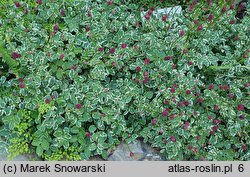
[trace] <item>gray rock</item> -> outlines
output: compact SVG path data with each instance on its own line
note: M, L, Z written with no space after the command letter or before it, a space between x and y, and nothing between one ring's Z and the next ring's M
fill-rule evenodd
M125 143L120 144L114 152L109 156L108 161L161 161L166 160L160 154L160 152L154 148L153 148L148 144L144 143L140 140L136 140L135 142L128 145ZM130 152L133 152L134 156L130 157Z

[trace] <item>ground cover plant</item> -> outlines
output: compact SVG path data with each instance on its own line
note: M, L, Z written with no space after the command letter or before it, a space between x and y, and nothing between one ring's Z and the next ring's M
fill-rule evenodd
M171 14L164 14L158 19L152 14L158 8L165 7L164 1L156 2L156 6L142 6L134 1L113 0L79 1L57 1L49 0L23 1L1 1L0 6L0 141L0 152L9 154L9 160L23 153L35 153L45 160L86 160L95 155L101 155L105 160L113 149L123 141L130 143L139 138L157 148L169 160L250 160L250 125L250 94L250 28L249 3L236 3L231 0L213 2L212 0L200 1L185 1L182 14L169 18ZM142 10L147 11L143 22L140 15Z

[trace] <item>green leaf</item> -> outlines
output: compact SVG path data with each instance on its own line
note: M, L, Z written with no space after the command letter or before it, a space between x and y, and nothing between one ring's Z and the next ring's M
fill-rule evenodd
M41 146L37 146L36 151L36 152L38 156L42 156L43 152L43 148Z
M96 129L95 125L91 125L89 128L89 130L92 134L93 133L97 130Z

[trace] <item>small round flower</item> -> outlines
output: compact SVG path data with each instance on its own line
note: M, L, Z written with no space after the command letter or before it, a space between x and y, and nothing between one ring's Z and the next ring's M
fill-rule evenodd
M176 69L176 64L172 64L172 69Z
M29 9L25 9L24 12L24 14L28 14L29 11L27 10Z
M212 129L214 132L218 130L219 127L216 125L212 127Z
M243 104L239 104L237 107L238 111L243 111L245 107L244 106Z
M163 59L168 60L172 60L173 57L171 56L167 56Z
M164 100L164 104L168 105L169 103L169 101L168 100Z
M173 86L170 90L171 93L175 93L175 91L176 91L174 87Z
M245 118L245 116L243 115L241 115L239 116L240 120L244 120Z
M234 94L233 93L229 93L228 95L230 99L233 99L234 98Z
M172 142L176 142L176 138L172 135L170 138L170 139Z
M213 122L214 125L217 125L221 123L221 120L217 119L214 119Z
M150 16L152 15L153 11L151 10L149 10L147 14Z
M245 151L248 149L247 145L243 144L242 146L242 150Z
M144 64L149 64L150 60L151 59L147 58L144 60Z
M230 10L234 10L235 6L235 4L233 2L230 6Z
M224 5L221 11L223 13L225 13L227 9L226 5L225 7Z
M167 19L168 17L165 13L162 17L162 21L165 22Z
M65 15L65 10L63 9L61 9L60 14L63 18Z
M57 97L55 95L51 95L51 98L54 99Z
M164 117L168 116L169 112L169 109L165 109L162 113L163 118Z
M210 132L210 135L214 135L215 133L212 129Z
M90 17L91 17L91 12L89 10L87 16Z
M154 126L155 126L158 121L157 118L154 118L151 123L153 127Z
M193 148L192 144L191 146L190 144L188 147L189 150L192 150Z
M217 111L220 109L218 105L214 105L214 110Z
M85 135L88 139L89 138L91 137L91 133L90 132L86 132Z
M105 48L99 47L98 50L100 52L102 52L104 49Z
M116 62L112 61L111 64L114 68L116 66Z
M55 24L53 28L55 30L53 31L58 31L59 29L59 25L57 24Z
M12 55L11 55L13 59L16 59L21 57L21 54L20 54L16 52L12 52Z
M208 117L209 120L212 120L213 118L210 114Z
M213 90L214 88L214 84L210 84L208 87L209 90Z
M183 30L182 29L179 33L179 34L181 37L185 35L185 31Z
M202 24L201 26L200 24L197 28L198 31L201 31L203 28Z
M110 54L114 54L115 52L115 48L111 48L109 51Z
M184 48L186 49L183 49L182 53L185 54L187 54L188 49Z
M184 103L185 106L189 106L189 101L187 100L185 100Z
M163 139L163 143L166 144L168 143L167 139Z
M137 66L136 69L137 72L140 72L141 71L141 67L139 66Z
M205 100L203 98L199 97L197 100L198 103L201 103Z
M190 90L186 90L185 93L189 95L190 93L191 95L191 91Z
M18 80L20 83L24 81L23 78L18 78Z
M25 87L26 86L22 83L19 83L19 88L21 88L21 89Z
M197 142L198 141L202 138L198 135L196 137Z
M146 20L149 20L150 19L150 15L148 14L147 14L144 16Z
M121 48L126 48L127 46L127 44L123 43L122 45L121 43Z
M134 153L132 152L130 152L130 157L133 157L134 155Z
M243 54L242 57L243 58L247 58L247 54Z
M231 20L230 19L229 24L235 24L235 20Z
M188 65L190 66L194 64L193 63L192 61L188 61Z
M76 109L81 109L82 105L79 103L78 103L75 105Z
M37 3L40 5L42 5L42 0L37 0Z
M194 24L198 24L199 20L198 22L198 19L194 19Z
M48 104L52 101L51 100L47 98L46 100L45 98L45 103Z
M212 15L211 13L208 18L210 22L213 21L214 17L213 13Z
M16 7L17 8L21 7L21 4L20 3L15 1L14 3Z
M61 60L64 58L64 54L61 54L59 57L60 61Z

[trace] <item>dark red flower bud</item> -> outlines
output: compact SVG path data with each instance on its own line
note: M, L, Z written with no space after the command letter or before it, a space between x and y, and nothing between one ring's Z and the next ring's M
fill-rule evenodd
M214 88L214 84L210 84L208 87L209 90L213 90Z
M88 139L89 138L91 137L91 133L90 132L86 132L85 135Z
M216 125L212 127L212 129L214 132L218 130L219 127Z
M208 18L210 20L208 21L213 21L214 17L213 13L212 15L211 13Z
M201 103L205 100L204 99L200 97L200 98L197 99L198 104L199 103Z
M231 20L230 19L229 24L235 24L235 20Z
M198 22L198 19L194 19L194 24L198 24L199 20Z
M144 60L144 64L149 64L150 60L151 59L147 58Z
M154 126L155 126L158 121L157 118L154 118L151 123L153 127Z
M130 157L133 157L134 155L134 153L132 152L130 152Z
M175 93L175 88L173 86L170 90L171 93Z
M19 82L23 82L23 78L19 78L18 80Z
M198 135L196 137L197 142L198 141L202 138Z
M245 151L248 149L247 145L243 144L245 145L242 145L242 150Z
M127 44L123 43L122 45L121 43L121 48L126 48L127 46Z
M202 25L199 25L197 28L198 31L201 31L203 29Z
M137 72L140 72L141 71L141 67L137 66L136 69Z
M237 107L238 111L243 111L245 107L244 106L243 104L239 104Z
M57 24L55 24L53 28L55 32L59 30L59 25Z
M19 83L19 88L24 88L25 86L23 83Z
M225 7L224 5L221 11L223 13L225 13L227 9L226 5Z
M111 48L109 51L110 54L114 54L115 52L115 48Z
M232 5L231 3L230 9L233 10L234 10L235 6L234 2Z
M183 54L186 54L188 50L189 49L184 48L186 49L183 49Z
M45 101L46 104L49 104L51 100L47 98Z
M79 103L78 103L75 105L76 109L81 109L82 105Z
M214 105L214 110L217 111L220 109L218 105Z
M208 117L209 120L212 120L213 118L210 114Z
M22 57L20 56L22 55L16 52L13 52L12 54L12 58L15 59Z
M172 60L173 57L171 56L167 56L163 59L168 60Z
M172 64L172 69L176 69L176 64Z
M188 65L190 66L194 64L193 63L192 61L188 61Z
M147 14L144 16L146 20L149 20L150 19L150 15L148 14Z
M21 6L22 5L18 2L14 2L14 3L16 7L16 8L20 8Z
M185 100L184 103L185 106L189 106L189 101Z
M192 150L193 148L192 144L191 146L190 144L188 147L189 150Z
M185 94L186 93L187 94L191 94L191 91L190 90L186 90Z
M244 120L245 118L245 116L243 115L241 115L239 116L240 120Z
M247 58L248 57L247 54L243 54L242 57L243 58Z
M172 142L176 142L176 138L172 135L170 138L170 139Z
M102 52L104 49L105 48L99 47L98 50L100 52Z
M63 16L64 18L65 14L65 10L63 9L62 8L60 12L61 16Z
M233 93L229 93L228 95L230 99L233 99L234 98L234 94Z
M153 11L151 10L149 10L147 14L150 16L152 15Z
M64 58L64 54L61 54L59 57L60 61L61 60Z
M185 35L185 31L183 30L182 29L179 33L179 34L181 37Z
M57 97L55 95L51 95L51 98L54 99Z
M162 17L162 21L165 22L167 19L168 17L165 13Z
M90 17L91 17L91 12L89 10L87 16Z
M113 0L109 0L111 1L107 1L107 5L111 5L113 2Z
M37 0L37 3L40 5L42 5L42 0Z

